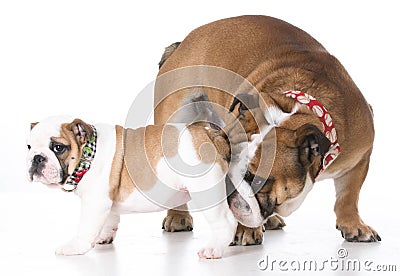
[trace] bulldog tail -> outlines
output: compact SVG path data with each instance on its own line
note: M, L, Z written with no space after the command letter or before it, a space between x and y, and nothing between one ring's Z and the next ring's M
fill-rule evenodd
M203 89L199 87L200 88L194 88L194 90L184 101L182 107L186 109L183 113L187 116L187 120L183 120L190 124L197 123L203 123L212 128L217 129L222 129L225 125L222 119L221 119L211 103L207 95Z
M176 42L166 47L164 52L159 63L158 64L160 69L165 62L173 53L178 47L179 46L181 42Z

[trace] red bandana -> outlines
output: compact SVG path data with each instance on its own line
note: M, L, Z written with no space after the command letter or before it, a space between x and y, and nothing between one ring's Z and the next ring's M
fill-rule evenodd
M288 97L292 98L298 102L302 104L307 106L316 115L323 125L323 134L331 141L331 145L328 151L323 158L320 166L317 173L316 178L325 171L328 166L337 158L341 151L337 138L337 134L332 118L322 103L317 100L312 96L303 92L299 91L288 91L283 93Z

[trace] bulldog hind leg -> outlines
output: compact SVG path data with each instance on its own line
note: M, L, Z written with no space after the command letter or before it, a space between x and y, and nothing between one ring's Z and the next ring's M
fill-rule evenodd
M374 242L382 240L374 229L363 222L359 215L358 206L359 193L362 185L366 177L368 171L370 151L355 167L341 177L335 178L336 200L334 209L337 217L336 228L341 231L342 237L348 241L353 242Z
M164 219L162 223L162 229L163 229L167 232L171 232L192 231L193 229L193 219L189 212L183 210L187 209L186 203L185 205L179 206L179 210L173 209L168 210L167 215Z

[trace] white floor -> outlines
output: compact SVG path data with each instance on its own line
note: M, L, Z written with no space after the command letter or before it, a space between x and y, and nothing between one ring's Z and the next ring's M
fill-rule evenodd
M247 247L228 247L224 259L216 260L200 260L195 253L207 239L208 228L201 214L194 214L195 224L193 233L165 233L161 228L161 223L165 213L127 215L122 217L118 235L113 245L97 246L85 256L69 257L58 257L54 255L55 248L72 237L75 233L79 211L79 199L73 195L51 190L47 193L0 193L0 234L2 238L0 249L0 275L69 275L203 275L268 275L279 273L296 272L297 275L307 274L310 264L325 274L341 275L346 274L364 275L367 270L387 269L398 270L387 274L398 275L400 268L400 245L398 240L399 222L388 216L382 216L378 208L372 204L361 204L361 210L365 221L373 226L382 237L382 243L360 244L344 242L339 233L335 228L335 219L332 209L334 198L332 184L328 181L317 184L301 208L285 221L289 224L283 231L266 231L263 245ZM348 257L342 258L338 255L347 253ZM374 197L373 193L365 196ZM352 264L348 270L347 263ZM353 267L358 271L354 274Z

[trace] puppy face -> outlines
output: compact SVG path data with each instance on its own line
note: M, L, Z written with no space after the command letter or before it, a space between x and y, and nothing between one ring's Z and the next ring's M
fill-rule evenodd
M82 154L82 149L86 142L93 134L91 127L79 119L72 120L71 118L63 117L51 117L39 123L31 124L31 132L27 140L28 153L27 156L27 167L28 179L31 181L40 182L44 184L63 184L76 167Z

